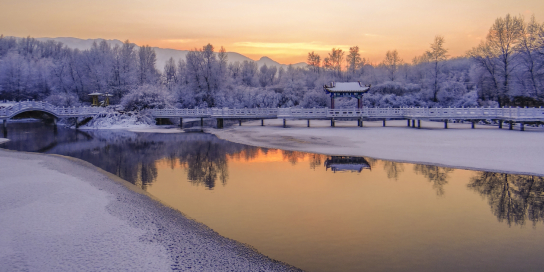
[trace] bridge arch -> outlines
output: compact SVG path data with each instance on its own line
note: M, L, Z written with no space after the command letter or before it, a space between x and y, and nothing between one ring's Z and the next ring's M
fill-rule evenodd
M24 109L13 112L9 115L7 119L13 119L18 116L23 114L32 113L43 113L47 115L48 116L53 117L50 119L59 119L59 116L54 112L49 110L41 109L36 109L26 108L28 109Z
M34 117L38 114L40 113L45 114L50 117L52 117L49 119L59 119L59 117L55 112L47 110L41 109L24 109L13 113L9 115L7 119L16 119L16 117L25 114L29 114ZM42 119L44 118L39 118Z
M53 117L54 119L58 119L59 115L57 112L56 107L49 103L45 102L28 101L25 101L14 104L12 107L10 107L3 111L4 114L0 114L1 115L5 115L5 119L11 119L19 115L29 112L41 112Z

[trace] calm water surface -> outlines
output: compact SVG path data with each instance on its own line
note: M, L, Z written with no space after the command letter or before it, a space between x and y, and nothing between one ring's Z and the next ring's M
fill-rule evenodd
M544 217L544 181L542 177L461 170L441 167L383 161L359 157L331 157L317 154L251 147L221 140L212 135L199 133L159 134L118 131L78 131L59 128L56 133L51 126L38 123L10 123L6 134L11 141L1 146L8 149L66 155L82 159L135 184L192 218L205 224L222 235L250 245L266 255L309 271L543 271L544 235L542 221Z

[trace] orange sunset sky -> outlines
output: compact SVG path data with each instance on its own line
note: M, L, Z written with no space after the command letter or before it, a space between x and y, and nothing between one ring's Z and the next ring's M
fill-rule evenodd
M223 46L230 52L237 52L256 60L263 56L267 56L281 63L289 64L306 61L307 52L315 51L323 56L333 47L348 50L350 46L359 45L362 56L377 64L382 60L387 50L397 49L401 57L408 62L416 55L421 55L429 46L435 35L444 35L450 56L460 56L484 38L496 18L507 14L522 15L528 20L533 13L539 23L544 21L544 0L521 1L505 0L472 0L438 1L424 0L406 1L398 0L366 1L344 0L331 1L289 0L262 1L230 0L217 1L207 0L152 0L0 0L0 34L7 36L98 38L128 40L139 45L146 44L157 47L187 50L210 43L217 48Z

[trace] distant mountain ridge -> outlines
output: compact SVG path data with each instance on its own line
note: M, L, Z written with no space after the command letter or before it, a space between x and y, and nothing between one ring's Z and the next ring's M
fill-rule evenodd
M123 45L122 41L116 39L110 40L98 38L99 39L82 39L70 37L60 37L54 38L43 37L35 39L41 41L53 40L59 42L61 42L70 48L84 50L90 49L94 42L101 43L99 42L106 41L110 46ZM176 62L180 59L184 60L189 50L181 50L165 48L153 47L157 57L156 68L162 71L166 62L172 57ZM275 66L279 69L282 66L285 70L289 65L279 63L265 56L254 62L256 62L259 68L264 65L271 66ZM251 59L241 54L234 52L227 52L228 61L231 62L255 61ZM301 62L300 63L292 64L295 67L306 67L307 63Z

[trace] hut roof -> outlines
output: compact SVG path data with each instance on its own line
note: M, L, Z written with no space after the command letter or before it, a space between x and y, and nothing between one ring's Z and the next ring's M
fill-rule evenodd
M330 86L324 85L324 89L329 92L365 92L369 90L371 86L365 86L360 83L361 82L331 82Z

